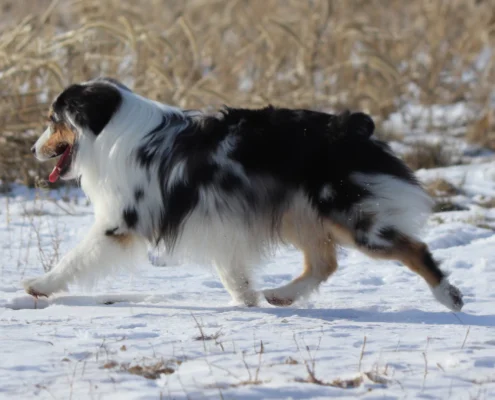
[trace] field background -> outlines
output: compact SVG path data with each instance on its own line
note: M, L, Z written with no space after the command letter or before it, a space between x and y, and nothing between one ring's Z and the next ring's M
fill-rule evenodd
M495 94L495 0L79 0L0 0L0 399L256 399L354 399L495 399ZM451 313L434 300L426 284L416 275L394 262L374 261L352 251L339 251L339 269L316 295L289 308L275 308L263 302L258 307L246 309L232 304L213 268L167 260L164 268L144 260L131 271L121 271L89 289L71 285L70 292L37 301L24 293L20 280L46 272L83 237L93 222L92 207L79 189L71 185L54 186L45 182L52 165L37 163L28 150L45 127L49 103L67 84L103 75L116 77L141 94L180 107L211 109L224 104L247 107L274 105L332 111L348 109L368 111L376 121L377 132L415 171L437 203L422 236L455 285L464 293L465 307L461 313ZM280 249L257 274L257 288L284 285L301 270L302 257L294 248Z
M0 178L4 182L20 179L26 184L33 186L38 175L45 174L50 168L35 163L29 152L30 145L44 126L48 108L54 96L68 84L104 75L117 77L135 90L151 98L182 107L206 109L224 104L247 107L274 105L334 111L345 109L363 110L372 114L376 120L382 137L400 139L404 132L387 129L381 124L395 112L402 112L406 105L425 105L463 104L471 112L460 122L468 139L489 147L495 147L493 108L491 102L495 80L495 65L493 58L495 35L495 0L345 0L145 0L141 1L103 0L0 0ZM449 121L440 126L446 131L460 121ZM413 157L409 162L415 169L424 165ZM418 117L427 122L434 121L430 113Z

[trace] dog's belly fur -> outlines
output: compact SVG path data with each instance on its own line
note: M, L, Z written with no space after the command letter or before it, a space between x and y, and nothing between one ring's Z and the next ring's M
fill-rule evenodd
M411 172L392 152L386 144L372 138L374 127L372 119L362 113L334 115L304 110L279 109L271 107L258 110L233 109L227 108L214 115L169 108L143 98L110 81L109 89L121 96L121 101L107 124L90 144L80 139L74 168L79 168L82 186L94 203L97 226L91 234L103 236L109 247L135 252L142 251L141 241L165 247L175 257L188 257L214 263L225 286L235 300L246 305L256 305L260 295L251 285L252 268L280 244L292 244L303 252L305 261L302 275L284 287L264 291L263 296L274 305L287 305L311 293L337 269L335 245L351 246L372 257L398 260L423 277L439 301L454 310L462 308L461 294L446 279L426 247L415 237L429 215L432 203ZM33 294L48 294L83 276L80 266L70 257L46 277L27 283L26 289ZM98 245L100 259L107 259L105 245Z

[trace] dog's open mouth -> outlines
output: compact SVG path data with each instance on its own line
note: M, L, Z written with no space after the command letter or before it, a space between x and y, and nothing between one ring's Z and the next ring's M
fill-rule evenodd
M57 147L57 154L55 157L61 156L53 170L49 176L49 181L52 183L56 182L60 177L65 174L70 166L72 159L72 152L73 146L65 143Z

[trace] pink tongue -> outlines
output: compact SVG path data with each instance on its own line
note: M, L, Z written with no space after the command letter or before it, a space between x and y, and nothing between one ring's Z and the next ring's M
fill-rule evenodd
M71 147L69 145L62 155L51 173L50 173L49 177L49 181L52 183L56 182L60 176L61 169L70 153Z

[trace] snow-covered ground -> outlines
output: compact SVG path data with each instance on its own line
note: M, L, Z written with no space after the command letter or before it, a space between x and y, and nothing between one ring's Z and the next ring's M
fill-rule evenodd
M229 297L211 266L187 265L153 266L148 262L109 278L88 292L73 286L70 293L36 301L22 292L20 281L25 277L38 275L79 240L93 221L92 209L77 189L69 193L29 191L17 186L9 196L0 197L0 399L165 399L354 398L377 399L495 399L495 233L491 228L495 219L495 209L487 208L487 200L495 198L495 163L484 163L418 172L425 183L443 176L462 190L453 197L466 210L439 213L432 216L424 233L425 240L450 276L451 281L463 291L466 305L462 313L453 314L435 300L423 280L395 262L373 261L353 251L341 251L339 271L307 302L283 309L263 303L258 309L231 306ZM287 282L301 270L301 255L293 249L283 249L259 271L258 287L275 287Z

